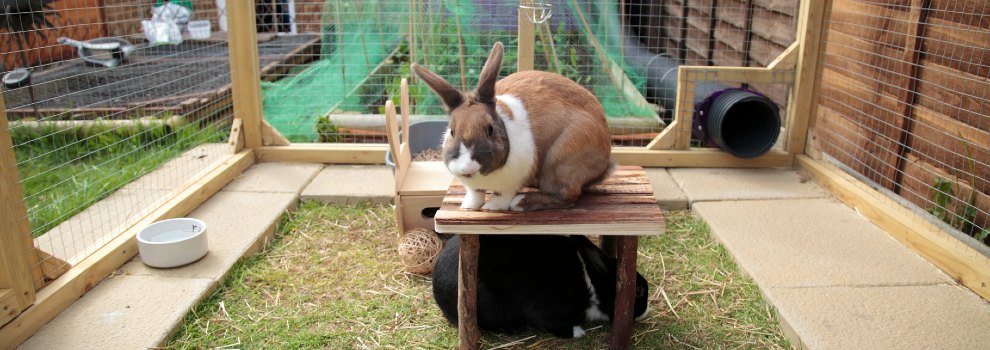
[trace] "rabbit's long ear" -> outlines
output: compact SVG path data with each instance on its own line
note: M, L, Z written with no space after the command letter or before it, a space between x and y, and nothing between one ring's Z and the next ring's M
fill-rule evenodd
M498 78L504 51L502 42L496 42L484 67L481 72L478 84L476 88L476 97L480 102L492 104L495 102L495 84Z
M436 74L417 64L413 63L411 66L414 73L436 93L441 100L445 110L449 112L462 104L464 100L464 95L443 78Z

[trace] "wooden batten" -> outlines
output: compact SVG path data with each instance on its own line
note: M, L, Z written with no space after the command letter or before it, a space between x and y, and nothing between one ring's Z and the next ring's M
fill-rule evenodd
M234 116L243 120L243 132L245 140L245 147L252 148L262 147L262 96L259 81L261 75L259 65L255 12L253 3L234 1L227 6L229 27L228 35Z
M0 344L20 344L40 328L114 271L137 254L136 234L141 228L159 220L186 215L207 200L254 163L255 156L253 150L248 149L231 156L197 181L185 188L152 212L115 232L116 237L91 255L80 262L45 288L40 290L33 305L0 329ZM24 269L29 274L31 269Z
M228 141L229 148L231 154L235 154L241 151L244 147L244 137L242 132L243 126L243 121L239 118L235 118L232 123L231 130Z
M293 144L288 146L263 146L255 149L259 162L302 162L336 164L383 164L388 145L378 144Z
M265 120L261 120L262 138L262 142L264 146L286 146L291 144L282 134Z
M36 290L40 290L65 273L72 267L69 263L54 256L36 247L33 252L36 258L37 263L32 266L32 273Z
M37 256L33 256L33 242L21 182L13 149L13 145L3 99L0 97L0 228L0 263L0 289L8 290L4 298L4 307L0 321L15 316L34 302L36 297L32 268L37 262ZM0 340L0 344L6 343Z
M535 41L534 24L527 18L526 9L518 8L518 42L517 71L531 70L534 69L534 61Z
M820 79L823 67L824 43L827 39L825 25L832 0L802 0L799 9L797 40L801 45L796 64L796 78L786 116L787 138L785 145L789 153L794 154L803 153L808 139L808 127L814 117L819 99Z
M908 209L897 204L891 199L835 167L824 162L799 154L795 159L795 164L815 177L821 185L831 191L835 196L895 238L940 268L952 277L984 298L990 300L990 263L978 252L966 245L949 238L948 234L932 224L915 224L927 220L916 215Z

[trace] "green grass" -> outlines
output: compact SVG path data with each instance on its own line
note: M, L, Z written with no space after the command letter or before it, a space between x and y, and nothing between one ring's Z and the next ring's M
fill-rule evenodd
M81 128L62 129L49 125L44 125L37 128L22 127L12 130L12 137L33 236L39 236L123 186L194 146L208 142L223 142L222 132L214 127L199 127L190 124L173 131L163 126L153 127L142 127L127 130L96 126Z
M175 336L167 343L168 348L184 349L224 347L254 349L366 348L383 349L449 349L457 346L457 329L447 324L432 300L430 278L405 273L395 253L395 235L391 209L380 205L332 206L305 201L297 211L287 214L281 223L274 243L258 255L245 259L234 268L221 287L192 310ZM633 340L636 348L649 349L739 348L758 349L784 349L790 347L754 283L740 273L726 252L709 235L706 224L686 212L670 212L666 234L640 240L639 271L651 282L650 316L635 326ZM591 329L585 337L575 340L561 340L543 333L508 335L483 333L483 349L522 340L509 348L546 349L606 349L609 335L607 325Z

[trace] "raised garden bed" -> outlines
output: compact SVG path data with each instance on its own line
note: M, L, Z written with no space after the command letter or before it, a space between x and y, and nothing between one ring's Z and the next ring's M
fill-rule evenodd
M227 46L224 36L204 40L189 40L175 46L165 45L140 48L131 55L129 63L113 68L85 66L80 60L63 62L33 74L33 86L3 91L8 116L14 119L129 119L155 113L167 113L184 116L189 120L198 120L230 105L230 71ZM291 66L308 62L318 55L320 36L306 34L289 36L259 35L259 56L263 79L274 80L284 74ZM29 89L34 91L37 111L33 108Z

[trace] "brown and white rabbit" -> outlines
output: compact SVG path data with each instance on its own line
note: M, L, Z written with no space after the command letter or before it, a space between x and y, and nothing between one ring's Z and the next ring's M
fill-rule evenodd
M567 207L574 203L586 187L604 179L612 169L610 136L603 107L592 93L580 85L558 74L531 70L516 73L498 81L504 46L500 42L495 44L481 72L477 87L471 92L461 92L441 77L416 64L411 65L414 73L439 96L450 118L448 132L444 135L443 159L448 169L468 189L461 208L472 209L525 211ZM539 188L540 192L517 194L524 186ZM492 198L485 204L486 191L492 192Z

